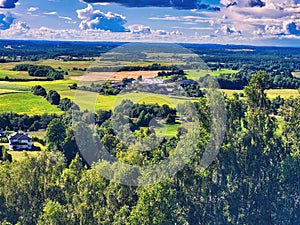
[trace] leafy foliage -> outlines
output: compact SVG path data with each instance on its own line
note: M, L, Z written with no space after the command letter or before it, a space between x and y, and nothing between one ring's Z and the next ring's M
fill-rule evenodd
M39 85L35 85L37 86L33 86L31 90L32 91L34 95L43 96L44 98L47 94L46 89Z
M238 95L226 99L228 126L224 142L214 162L207 169L197 169L209 138L209 131L211 123L207 100L203 98L193 104L199 112L199 130L201 134L192 158L173 177L158 181L152 185L136 187L119 184L104 178L95 169L98 165L86 168L80 156L74 136L70 112L66 112L61 118L52 120L47 129L47 142L50 152L41 153L37 158L27 158L21 162L1 162L0 167L0 220L13 224L102 224L106 225L133 224L192 224L300 224L300 196L299 187L300 183L299 126L299 97L286 100L277 112L283 119L283 132L278 134L277 122L272 113L271 102L266 96L265 90L268 86L269 78L266 73L260 72L252 77L248 86L244 89L245 99L240 99ZM95 114L87 112L75 112L79 118L88 122L94 119L97 125L93 135L82 139L83 145L88 145L90 141L98 140L109 148L110 153L122 162L142 166L156 164L172 155L180 138L187 130L179 129L176 137L166 138L154 149L144 148L142 152L137 148L128 146L114 134L110 121L111 111L100 111ZM130 105L135 107L129 112L133 119L153 113L168 116L171 108L143 104L139 105L125 101L116 113L119 119L125 119L121 109L127 109ZM151 138L151 131L139 131L138 138L148 145ZM129 180L131 173L120 167L116 176ZM90 149L96 156L97 149ZM89 128L79 124L82 129ZM178 111L182 111L179 106Z

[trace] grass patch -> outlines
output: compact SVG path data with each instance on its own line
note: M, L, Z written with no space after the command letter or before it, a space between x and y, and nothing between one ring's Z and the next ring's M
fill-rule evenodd
M0 89L0 95L12 93L16 93L21 92L23 91L19 91L8 89Z
M57 80L53 81L37 81L19 82L11 82L11 84L14 84L20 87L26 88L30 90L32 86L39 85L40 85L46 89L47 91L52 90L61 91L65 90L69 90L69 88L68 86L74 83L77 83L77 81L67 80Z
M271 90L266 90L267 96L268 98L273 99L277 97L279 95L283 98L287 98L300 96L299 95L299 91L296 89L269 89ZM222 91L230 97L234 94L232 93L243 93L243 90L232 90L222 89Z
M87 109L91 110L98 109L108 110L112 109L121 103L123 99L128 99L136 103L141 103L145 102L147 104L153 104L157 103L160 105L166 104L172 107L176 107L177 104L182 103L190 100L184 99L173 98L165 95L154 94L141 92L137 93L133 92L133 93L120 94L115 96L111 96L99 95L96 93L84 91L76 90L69 90L60 92L62 98L67 97L73 100L80 106L81 110Z
M272 99L275 98L279 95L283 98L287 98L300 96L299 95L299 91L296 89L270 89L272 90L267 90L266 92L268 97Z
M30 76L27 71L16 71L0 69L0 78L3 79L7 77L11 79L31 79L38 78L36 77ZM48 79L45 77L38 77L40 79Z
M188 79L197 80L202 77L206 76L208 74L212 76L220 76L220 74L234 74L240 71L236 70L226 69L222 69L220 70L215 71L205 70L186 70L187 76Z
M33 95L34 94L27 92L29 93L14 93L2 95L0 95L0 113L9 112L13 112L21 114L36 115L40 115L46 113L50 114L51 113L61 114L63 112L55 106L50 104L47 100L42 97Z
M4 90L8 91L6 90L17 91L30 91L31 87L22 85L23 84L28 82L19 82L17 83L5 81L0 81L0 90Z
M46 131L44 131L40 130L42 131L33 131L27 132L30 136L39 138L40 139L44 139L46 135Z
M169 137L173 137L177 135L177 129L182 125L180 124L166 124L162 126L163 127L157 128L155 130L155 132L158 137L165 137L163 136Z
M30 158L34 157L38 157L40 153L40 151L8 151L8 153L12 155L12 160L15 161L22 161L29 157ZM34 144L36 144L35 142Z

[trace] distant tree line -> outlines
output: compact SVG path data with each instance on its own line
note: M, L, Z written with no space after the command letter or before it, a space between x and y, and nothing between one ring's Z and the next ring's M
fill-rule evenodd
M116 85L110 82L106 82L103 84L99 84L91 83L91 85L89 86L84 85L80 86L77 86L77 84L73 84L68 87L71 89L75 89L87 91L94 92L98 93L102 95L115 95L119 94L125 85L124 84Z
M146 66L124 66L106 67L94 67L88 68L88 71L91 72L110 72L133 71L152 71L163 70L161 71L168 70L175 71L179 68L175 65L168 66L159 64L160 63L153 63L153 64Z
M252 76L256 71L247 70L245 71L243 70L235 74L220 74L220 76L216 78L221 88L224 89L233 89L242 90L249 82ZM285 73L278 75L271 75L269 76L270 88L281 88L296 89L300 88L300 78L295 77L290 73L283 74Z
M39 77L46 77L51 80L59 80L64 79L64 72L62 71L58 71L53 68L50 66L41 65L23 64L18 64L12 69L15 71L27 71L30 76Z
M0 128L7 130L11 130L16 131L20 130L27 131L36 131L40 129L46 129L51 120L58 117L56 114L45 114L39 115L29 116L25 114L19 114L11 112L12 113L4 113L0 114Z

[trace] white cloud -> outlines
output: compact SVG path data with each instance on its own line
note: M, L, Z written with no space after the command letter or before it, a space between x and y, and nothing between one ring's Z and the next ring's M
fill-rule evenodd
M194 13L201 14L210 19L210 24L214 27L218 26L218 27L215 33L217 36L226 35L230 36L234 35L243 34L244 37L248 37L248 40L258 38L262 39L267 38L281 38L295 36L300 36L300 0L226 0L221 0L220 2L224 5L219 12L202 12L194 11Z
M42 14L47 15L58 15L58 13L54 11L50 12L45 12Z
M215 34L217 34L221 33L225 35L231 35L238 36L242 35L242 32L236 29L235 27L227 25L222 25L220 29L216 30Z
M136 24L128 26L128 28L132 34L142 34L146 35L151 34L151 28L149 26L145 26L140 24Z
M58 16L58 18L63 19L70 21L72 21L72 18L65 16Z
M30 7L30 9L29 7L27 11L30 12L34 12L40 9L37 7Z
M77 14L78 18L82 20L82 21L78 27L82 30L86 30L90 29L95 30L104 30L114 32L125 32L129 31L123 25L127 22L125 17L122 15L111 12L109 12L105 13L99 10L94 10L92 6L89 4L86 9L81 9L77 10Z

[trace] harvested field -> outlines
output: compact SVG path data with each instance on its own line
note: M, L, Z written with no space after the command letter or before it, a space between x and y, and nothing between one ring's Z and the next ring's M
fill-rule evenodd
M147 78L151 78L157 76L157 73L160 71L122 71L120 72L91 72L86 74L82 76L70 76L69 78L73 80L84 81L105 81L109 80L120 81L124 78L133 78L137 79L141 74L143 79Z

